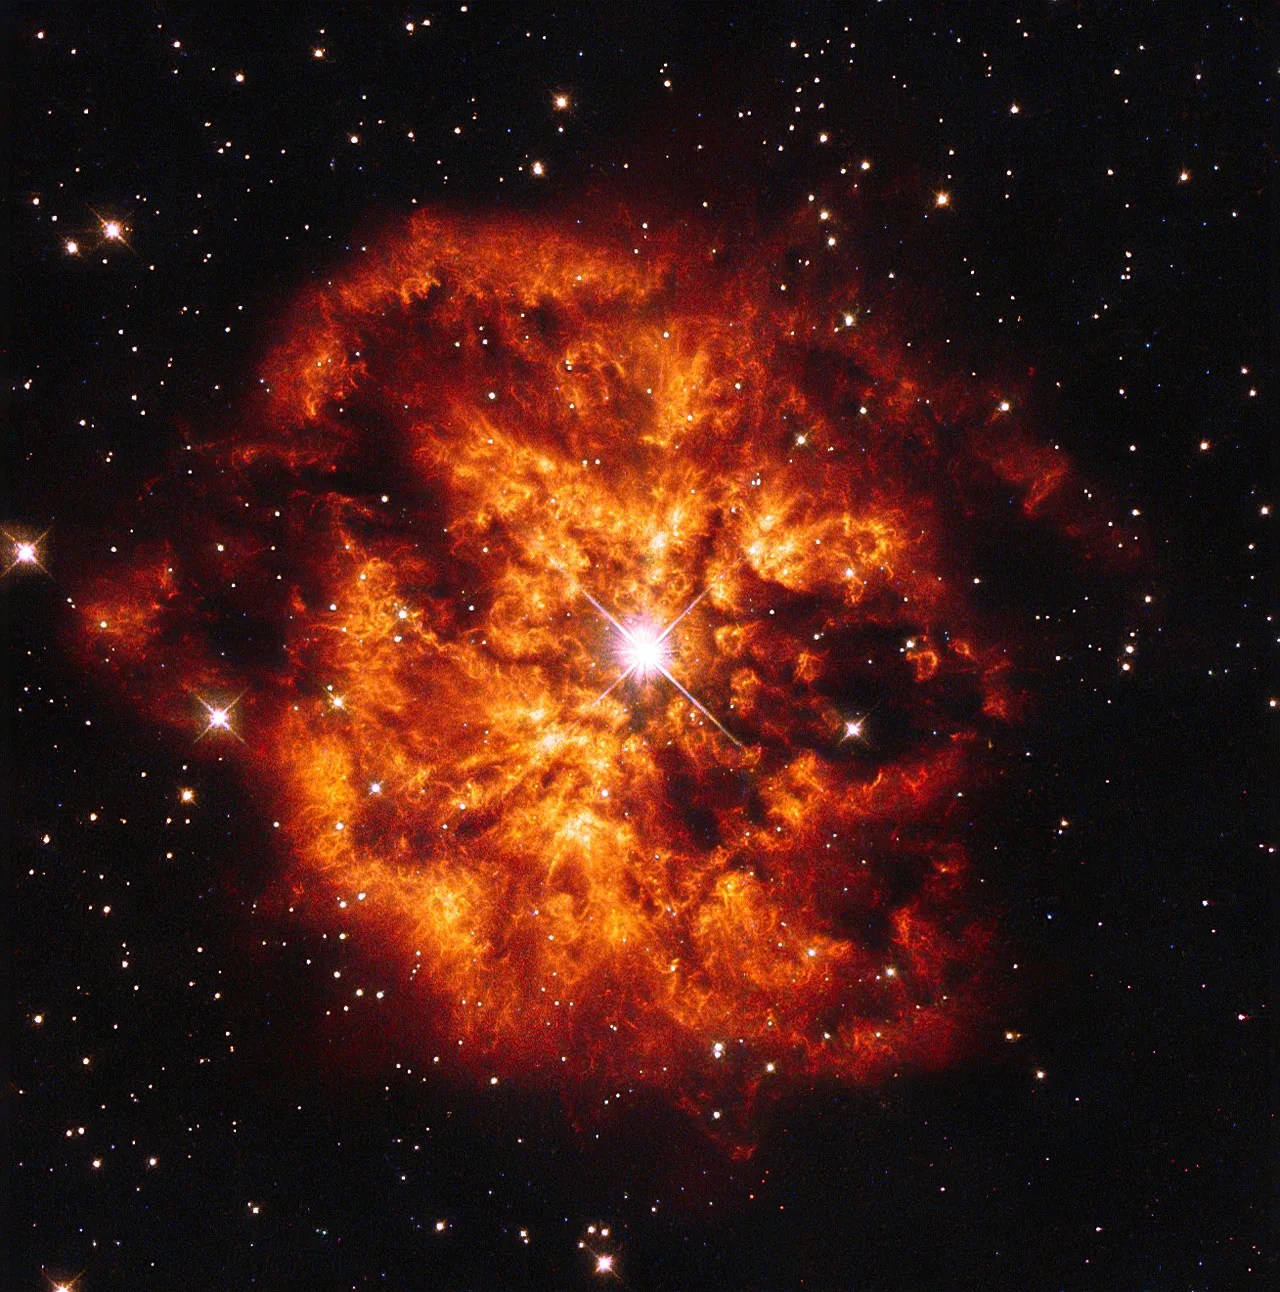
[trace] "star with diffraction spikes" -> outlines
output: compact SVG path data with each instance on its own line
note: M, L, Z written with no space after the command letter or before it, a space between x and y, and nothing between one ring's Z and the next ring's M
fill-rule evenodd
M130 250L133 249L129 241L130 227L127 216L122 218L104 215L90 207L98 225L99 249L109 244L119 244ZM66 248L69 254L75 254L79 251L78 243L74 252L69 243Z
M211 704L201 696L196 697L206 714L206 725L196 738L197 743L212 732L226 733L243 742L243 738L235 729L232 723L232 711L243 695L242 694L226 704Z
M661 631L656 631L649 623L641 621L628 626L623 624L588 593L582 593L590 603L623 638L619 653L626 670L592 703L598 704L627 678L634 675L643 680L656 673L668 681L733 744L741 749L741 742L669 671L670 651L669 639L674 630L710 592L707 587Z
M10 546L8 563L3 571L3 575L19 570L47 572L42 561L42 545L47 535L47 531L34 538L29 538L6 531L0 531Z

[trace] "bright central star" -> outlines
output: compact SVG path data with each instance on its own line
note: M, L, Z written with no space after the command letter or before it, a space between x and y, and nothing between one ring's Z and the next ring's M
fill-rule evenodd
M663 671L670 659L670 647L667 639L649 626L641 624L628 627L620 652L620 656L624 665L642 679Z
M669 641L674 630L709 593L709 587L690 602L679 615L659 631L647 623L625 626L585 590L582 594L622 638L618 651L625 670L593 703L598 704L628 678L634 676L643 678L651 674L659 674L680 692L691 704L735 745L741 747L741 742L670 672L671 648Z

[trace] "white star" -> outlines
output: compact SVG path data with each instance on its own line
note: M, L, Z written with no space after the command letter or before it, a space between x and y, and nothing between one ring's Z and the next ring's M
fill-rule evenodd
M232 725L232 711L242 696L238 696L228 704L211 704L201 697L196 697L206 713L206 725L197 738L198 742L211 732L223 732L242 740L243 739Z
M41 558L43 541L46 535L42 534L35 538L22 537L0 530L10 545L10 558L2 573L6 574L19 567L29 570L45 571Z
M664 638L655 633L650 626L642 624L633 626L620 651L622 660L639 677L644 678L663 669L670 657L670 647Z
M588 593L582 593L592 605L623 638L619 654L626 670L592 703L596 705L631 675L638 675L642 680L651 674L659 674L672 685L729 740L741 748L741 742L694 696L677 679L668 668L670 649L667 642L675 628L709 593L709 587L700 594L660 632L655 632L651 625L644 623L626 627Z

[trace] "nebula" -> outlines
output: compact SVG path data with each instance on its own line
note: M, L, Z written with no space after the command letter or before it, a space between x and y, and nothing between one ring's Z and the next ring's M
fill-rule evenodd
M985 602L972 554L999 527L1076 534L1067 458L1024 432L1005 392L935 370L904 345L847 275L809 267L784 236L733 237L686 224L655 232L624 213L607 221L429 212L387 231L293 300L259 369L259 384L215 435L185 449L138 501L133 548L76 590L77 638L85 656L140 713L241 764L246 787L278 822L277 882L299 917L344 933L400 976L387 1007L465 1070L578 1090L644 1086L705 1117L820 1078L859 1085L960 1060L992 1034L1006 969L994 907L979 899L966 837L1031 699L1019 645Z

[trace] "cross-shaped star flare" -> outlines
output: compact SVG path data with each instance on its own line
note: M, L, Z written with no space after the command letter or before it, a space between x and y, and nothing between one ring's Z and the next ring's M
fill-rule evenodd
M623 624L589 593L582 592L586 599L621 637L619 656L626 668L592 704L598 704L628 678L634 675L643 680L654 674L659 674L673 686L734 745L741 748L741 743L670 671L671 650L670 639L674 630L709 593L708 586L664 628L659 631L646 621L639 621L629 626Z

